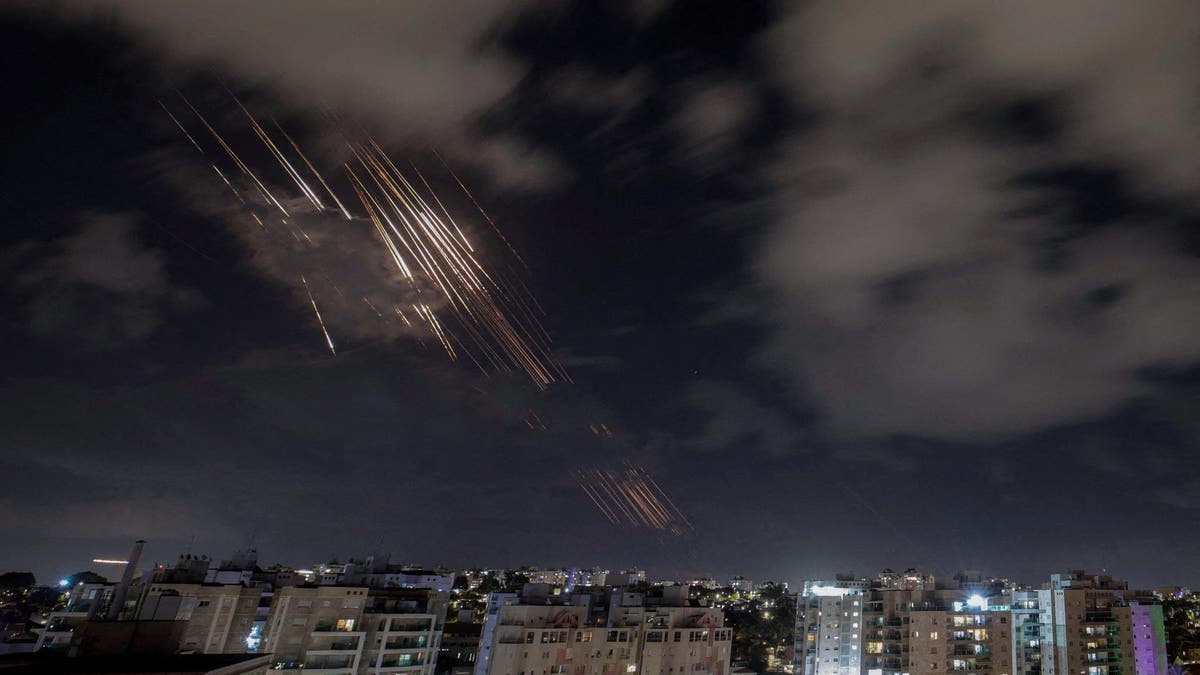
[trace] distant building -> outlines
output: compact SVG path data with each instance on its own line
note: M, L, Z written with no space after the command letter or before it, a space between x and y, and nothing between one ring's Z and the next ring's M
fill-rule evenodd
M448 592L452 589L455 575L451 572L392 564L388 554L375 554L361 561L353 561L341 566L334 574L332 569L326 569L323 573L320 583L325 584L335 583L379 589L390 588L420 588L443 592Z
M621 570L617 575L607 574L606 584L610 586L626 586L642 584L646 582L647 576L646 571L636 567L633 567L626 570Z
M753 581L741 576L734 576L728 582L727 586L735 591L743 593L750 593L754 591L755 587Z
M610 574L609 570L604 569L597 567L579 570L575 571L573 586L604 586L608 584Z

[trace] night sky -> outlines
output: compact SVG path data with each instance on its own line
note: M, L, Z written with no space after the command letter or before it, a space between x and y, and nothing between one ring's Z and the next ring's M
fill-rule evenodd
M171 561L184 550L221 557L253 543L264 562L302 565L378 551L418 564L644 567L655 577L730 575L791 580L913 566L941 575L968 568L1031 582L1066 568L1106 568L1136 584L1197 584L1200 433L1200 4L1193 2L720 2L123 2L83 3L7 3L0 13L4 84L0 251L3 381L0 421L0 569L32 569L44 583L87 567L91 557L122 557L140 536L151 560ZM489 376L332 295L333 279L368 294L404 293L382 270L387 257L365 219L311 224L315 245L270 245L158 105L161 99L196 132L174 92L178 88L228 131L239 123L227 87L258 115L276 117L329 171L346 199L337 129L371 132L399 162L420 165L496 266L508 254L435 157L456 170L529 267L512 266L546 312L542 322L573 381L541 391L519 374ZM682 534L610 524L575 483L574 471L630 465L650 471L696 527ZM274 189L290 185L245 129L229 132ZM338 353L331 356L296 274L312 273Z

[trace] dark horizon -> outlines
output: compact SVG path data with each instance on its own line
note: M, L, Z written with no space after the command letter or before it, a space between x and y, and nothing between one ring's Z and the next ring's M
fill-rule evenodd
M407 6L364 3L105 2L9 3L0 13L10 77L0 263L5 305L0 470L0 570L33 570L44 584L148 539L147 559L169 562L187 548L219 559L252 541L268 560L294 564L382 550L423 565L637 565L665 578L708 575L791 580L909 566L946 576L967 568L1035 583L1057 571L1104 568L1135 586L1198 585L1200 483L1191 470L1200 454L1200 161L1193 149L1200 105L1195 69L1200 5L1175 1L1102 6L1063 0L1006 7L939 4L866 10L834 3L518 2ZM434 253L395 246L418 273L407 281L355 189L352 165L383 210L386 190L351 148L368 136L454 228L419 235ZM247 124L239 100L318 192L346 203L316 208ZM465 269L493 290L457 304ZM253 171L243 174L203 123L222 133ZM330 184L318 189L297 149ZM425 271L443 253L449 273Z

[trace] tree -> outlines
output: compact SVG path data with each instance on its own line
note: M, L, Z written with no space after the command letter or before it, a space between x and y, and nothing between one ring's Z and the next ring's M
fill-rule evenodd
M525 584L530 582L528 575L518 571L511 571L506 574L504 587L507 592L520 592Z
M7 572L0 575L0 592L19 594L23 594L36 585L36 580L33 574L29 572Z
M479 593L485 596L491 593L501 591L501 584L494 574L487 574L481 581L475 590Z

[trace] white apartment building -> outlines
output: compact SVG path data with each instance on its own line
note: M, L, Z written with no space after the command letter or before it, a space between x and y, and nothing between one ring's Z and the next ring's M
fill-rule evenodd
M861 664L863 627L862 610L863 590L816 582L807 585L797 600L797 616L795 668L796 675L859 675Z
M551 596L530 584L520 598L510 594L495 594L489 603L475 675L617 675L644 673L651 675L728 675L733 631L724 626L724 612L713 608L678 606L686 604L686 587L665 588L663 602L655 604L640 594L601 590L596 592Z

